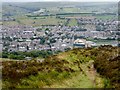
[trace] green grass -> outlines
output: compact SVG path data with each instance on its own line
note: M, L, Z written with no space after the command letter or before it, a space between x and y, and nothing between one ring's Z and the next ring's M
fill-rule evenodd
M3 22L3 25L11 25L12 26L21 24L22 25L29 25L35 27L35 26L46 25L57 25L61 23L62 24L63 24L67 21L64 19L65 20L57 18L55 16L51 17L50 16L46 17L47 16L43 17L37 17L35 18L37 19L33 19L36 17L31 17L22 16L20 17L16 17L16 21L11 21Z
M72 13L70 12L75 13L79 13L81 11L79 10L81 9L77 8L72 7L74 8L66 7L65 7L61 9L54 7L50 8L47 8L48 11L53 14L60 13Z
M67 13L72 13L70 12L75 13L79 13L80 11L80 9L78 8L63 8L62 12Z
M96 15L95 17L98 19L106 20L110 20L115 19L117 20L117 16L113 15Z
M71 76L71 73L65 72L60 73L56 71L51 71L53 72L47 73L42 72L35 76L30 76L27 78L26 79L22 79L20 85L16 86L19 88L25 87L30 88L41 88L46 86L50 86L56 82L60 82L65 79L68 78L72 77Z
M67 21L65 19L61 19L57 18L54 16L48 16L34 17L20 16L16 17L18 16L14 17L16 18L16 21L3 21L3 25L8 25L12 26L17 25L29 25L35 27L35 26L46 25L54 25L63 24Z
M19 25L19 23L15 21L3 21L3 25L7 26L8 24L10 26Z
M57 82L52 85L51 87L54 88L92 88L93 86L91 82L88 77L84 75L81 73L77 73L75 74L70 78L66 79L61 82Z
M68 24L68 26L77 26L78 24L77 25L77 20L75 19L71 19Z
M0 22L0 25L2 25L2 22Z
M104 84L104 88L112 88L112 86L110 84L110 80L106 78L104 78L103 82Z

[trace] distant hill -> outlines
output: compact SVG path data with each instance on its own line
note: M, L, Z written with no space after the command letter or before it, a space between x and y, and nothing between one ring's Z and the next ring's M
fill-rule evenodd
M11 2L7 3L3 3L2 5L3 7L2 6L3 13L2 11L4 17L5 16L9 16L20 15L29 13L40 10L40 8L52 8L57 7L55 8L60 7L76 7L81 8L82 11L87 10L91 11L93 10L88 8L92 7L94 12L95 11L97 11L93 9L96 9L100 11L100 12L104 10L103 9L109 12L118 12L116 11L117 5L117 3L107 2L109 3L103 3L105 2L101 3L94 3L90 2L86 3L81 2L77 3L79 2L28 2L24 3L26 2L22 3L23 2L19 3L16 2L12 3L14 2L9 3Z
M12 4L7 3L3 3L3 6L2 11L3 17L6 16L16 16L17 14L17 16L31 12L31 10L25 8Z

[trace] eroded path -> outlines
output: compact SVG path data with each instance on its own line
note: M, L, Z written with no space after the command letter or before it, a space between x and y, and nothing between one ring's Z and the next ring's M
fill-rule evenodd
M104 87L103 79L102 79L96 71L93 66L93 64L90 60L90 62L88 62L85 64L81 64L81 68L83 72L79 72L81 71L75 73L71 78L66 79L61 82L62 81L59 81L54 84L50 86L46 86L44 87L55 88L100 88Z
M98 88L102 87L100 88L104 87L104 83L103 80L98 73L97 74L95 67L94 69L93 61L90 61L86 64L82 64L81 67L82 68L84 72L87 76L91 82L94 88L95 87L100 87Z

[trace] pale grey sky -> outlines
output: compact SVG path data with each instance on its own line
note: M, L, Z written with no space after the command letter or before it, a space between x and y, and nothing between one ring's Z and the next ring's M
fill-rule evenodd
M119 0L2 0L2 2L38 2L51 1L56 1L54 2L59 1L66 1L67 2L68 1L75 2L73 1L78 2L119 2Z

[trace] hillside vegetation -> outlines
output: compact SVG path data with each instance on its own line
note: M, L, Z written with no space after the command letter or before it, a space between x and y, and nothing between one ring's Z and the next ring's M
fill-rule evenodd
M119 85L120 77L120 73L118 73L120 62L119 58L120 60L119 52L120 48L109 46L101 46L97 48L90 48L82 49L78 48L68 51L60 53L56 55L49 56L44 59L40 59L36 58L34 60L28 61L23 60L19 61L12 60L10 61L3 61L3 68L2 72L3 78L3 85L2 83L3 88L69 88L67 87L72 88L120 88L120 83Z

